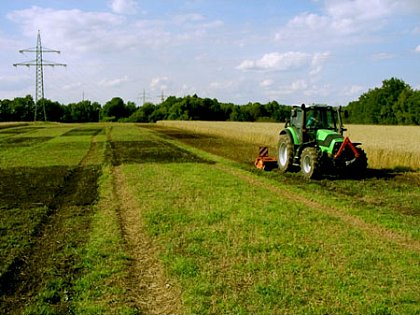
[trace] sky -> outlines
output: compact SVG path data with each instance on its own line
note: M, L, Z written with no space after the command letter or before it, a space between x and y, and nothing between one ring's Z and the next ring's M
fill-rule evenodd
M39 30L43 48L59 50L60 54L52 52L43 54L44 62L64 63L66 67L44 67L44 89L46 98L66 104L86 99L103 104L114 97L121 97L126 102L131 101L140 106L145 102L160 103L162 97L193 95L212 98L237 104L276 101L282 104L321 103L344 106L369 90L382 85L382 81L394 77L401 79L415 89L420 89L420 0L88 0L0 0L0 100L35 94L35 67L13 67L13 64L34 60L36 54L28 52L21 54L19 50L35 47Z

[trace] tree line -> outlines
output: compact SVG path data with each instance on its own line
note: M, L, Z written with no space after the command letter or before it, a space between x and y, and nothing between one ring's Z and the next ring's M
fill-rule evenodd
M37 105L37 120L44 120L44 110L48 121L63 122L96 122L100 121L117 122L155 122L159 120L197 120L220 121L261 121L282 122L289 116L290 106L278 104L275 100L266 104L254 103L249 103L245 105L237 105L230 103L220 103L217 99L201 98L195 95L182 97L171 96L159 104L146 103L139 107L133 102L125 102L119 97L114 97L102 106L98 103L86 100L76 103L65 105L46 99L41 99ZM28 95L24 97L18 97L12 100L0 100L0 122L11 121L29 121L34 120L35 106L32 96Z
M250 121L283 122L290 116L290 106L273 101L263 104L257 102L240 105L220 102L216 99L202 98L195 95L181 97L170 96L160 104L146 103L139 107L133 102L125 102L119 97L114 97L103 105L86 100L76 103L72 103L65 105L46 99L40 100L37 107L37 120L44 120L44 109L48 121L65 122L89 122L108 121L131 122L155 122L159 120L197 120L220 121ZM357 101L350 102L344 109L349 113L346 123L375 124L403 124L420 125L420 91L413 89L403 81L395 78L383 81L382 87L373 89L361 95ZM34 120L35 106L32 96L18 97L12 100L0 100L0 121L29 121Z
M348 122L362 124L382 124L405 125L420 125L420 90L414 90L402 80L395 78L382 81L382 86L372 89L361 95L357 101L350 102L346 108L349 114Z

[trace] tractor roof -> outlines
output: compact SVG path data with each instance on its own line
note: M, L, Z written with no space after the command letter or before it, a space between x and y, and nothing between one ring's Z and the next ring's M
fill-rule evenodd
M329 110L333 108L332 106L323 104L318 104L307 106L304 104L303 104L299 106L298 105L294 105L293 108L298 108L303 110L314 109L325 110Z

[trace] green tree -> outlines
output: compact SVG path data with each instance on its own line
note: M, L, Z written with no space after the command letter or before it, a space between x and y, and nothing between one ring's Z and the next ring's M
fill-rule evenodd
M411 93L407 100L407 108L409 119L410 120L408 120L410 124L420 125L420 90L416 90Z
M41 99L41 105L46 108L45 109L46 116L48 121L53 121L58 122L62 121L63 116L65 111L64 106L57 102L54 102L50 100L46 99ZM39 113L40 115L43 110L44 109L38 108L38 115ZM42 116L43 118L43 114L42 112Z
M144 105L138 108L135 112L131 114L128 120L132 122L152 122L152 115L155 111L156 107L154 104L150 103L145 103Z
M0 101L0 121L4 122L7 121L12 121L13 113L12 115L13 102L10 100L6 99Z
M34 103L33 99L31 95L27 95L27 96L22 98L20 97L15 98L11 104L12 115L11 120L20 121L32 121L34 118Z
M374 124L419 124L416 122L416 103L418 107L416 97L411 95L416 95L415 91L412 90L410 86L400 79L393 78L382 81L382 86L371 90L361 95L357 101L350 102L346 108L350 115L349 122L353 123ZM413 97L413 101L409 101Z
M129 113L125 104L123 100L119 97L115 97L106 103L102 109L101 114L102 120L113 121L118 121L119 119L129 117Z

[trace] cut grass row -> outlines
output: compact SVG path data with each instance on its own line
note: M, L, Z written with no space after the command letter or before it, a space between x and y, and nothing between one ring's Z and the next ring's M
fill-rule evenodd
M348 135L353 142L362 142L362 146L367 153L369 161L369 166L373 168L394 168L398 167L409 168L416 170L420 169L420 143L418 140L420 137L420 126L394 126L360 125L347 125L348 130L345 135ZM278 136L279 132L284 128L284 125L279 123L257 123L235 122L215 122L193 121L158 121L159 125L179 128L191 131L195 133L207 135L214 135L235 140L246 142L255 146L270 146L273 150L273 155L277 148Z

